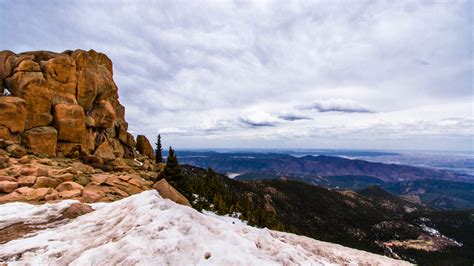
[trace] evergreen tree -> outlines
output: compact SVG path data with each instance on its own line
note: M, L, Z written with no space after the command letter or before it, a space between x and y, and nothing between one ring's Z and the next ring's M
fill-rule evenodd
M160 133L157 138L156 149L156 154L155 159L156 157L156 163L163 163L162 150L161 138Z
M179 180L184 178L183 175L182 170L179 164L178 160L172 147L170 147L169 150L165 168L164 169L161 173L160 177L165 179L171 184L176 187L177 184Z
M169 150L165 168L160 174L160 179L165 178L169 183L186 197L191 198L192 193L184 175L183 171L179 163L174 150L170 146Z

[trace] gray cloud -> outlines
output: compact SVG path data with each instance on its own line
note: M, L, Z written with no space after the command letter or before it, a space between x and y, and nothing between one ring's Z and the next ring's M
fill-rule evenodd
M331 99L325 100L316 101L309 105L304 105L299 107L299 109L304 110L316 110L320 112L332 112L355 113L373 113L375 112L366 107L358 103L351 100L341 99Z
M277 118L279 118L286 121L290 121L307 120L311 120L312 118L308 116L299 115L291 114L284 114L286 115L281 115Z
M277 122L261 121L253 121L246 118L240 118L240 122L247 126L254 127L273 127L278 125L278 123Z

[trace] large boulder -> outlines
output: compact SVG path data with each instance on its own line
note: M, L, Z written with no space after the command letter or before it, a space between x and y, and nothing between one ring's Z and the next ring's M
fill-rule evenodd
M26 72L40 72L41 70L40 65L32 60L24 60L20 62L15 70L15 72L21 71Z
M20 133L24 131L26 119L26 115L27 115L25 107L25 102L22 98L16 97L9 97L11 96L1 97L0 95L0 126L4 126L8 128L11 133Z
M18 143L20 142L20 138L19 134L15 134L11 133L9 129L8 128L4 126L0 126L0 139L11 141L14 143Z
M93 209L89 205L79 202L72 204L63 211L62 216L65 218L72 219L77 217L91 212L95 210Z
M85 188L83 186L75 182L69 181L68 182L64 182L57 186L56 189L59 192L68 191L77 190L81 191Z
M142 135L138 135L137 137L137 141L136 146L138 152L143 155L153 160L155 160L155 156L153 148L150 143L146 136Z
M0 181L6 181L13 182L17 182L17 179L13 177L0 175Z
M70 142L79 143L83 142L85 137L85 116L83 108L78 105L58 104L54 106L54 124L58 131L58 140L66 141Z
M70 55L61 54L56 57L52 58L47 61L41 61L41 67L49 89L54 93L76 95L76 85L77 81L76 66L74 59Z
M95 99L97 94L97 81L94 77L95 73L94 73L93 69L85 69L78 72L78 79L76 97L79 105L80 105L87 111L91 110Z
M75 96L70 94L58 93L52 93L52 104L53 106L59 104L77 105L78 103Z
M18 55L12 54L5 60L4 64L4 68L5 74L4 78L11 77L14 73L19 72L17 68L21 63L22 61L27 60L33 60L35 56L31 55Z
M110 98L117 99L118 97L118 90L112 78L112 62L105 54L98 53L93 50L88 51L77 50L72 53L72 56L75 60L78 73L77 92L77 98L80 105L87 111L91 110L94 99L98 100Z
M22 198L27 201L31 201L35 202L45 200L46 196L56 193L57 193L54 189L50 188L42 187L41 188L26 190L25 191L26 193L20 195L24 197Z
M27 186L33 186L35 184L37 177L35 176L21 176L19 177L18 178L18 184L20 187Z
M41 65L43 72L47 85L51 92L52 96L52 100L53 106L60 103L73 104L78 104L76 97L76 90L77 76L76 72L75 63L73 59L69 56L65 55L61 55L60 57L54 58L47 61L42 61Z
M60 181L54 178L53 178L42 176L38 177L37 178L35 184L34 183L33 188L56 188L60 183Z
M18 184L16 182L6 181L0 181L0 193L10 193L14 191L14 190L18 188Z
M50 156L56 156L56 152L58 131L53 127L47 126L45 127L37 127L30 130L26 131L23 135L22 141L24 146L32 153L37 154L42 154Z
M135 158L135 152L134 152L136 148L136 142L132 134L131 134L120 128L119 132L119 136L118 136L120 141L123 145L124 149L124 156L122 157L130 159L131 158Z
M113 128L115 123L115 113L114 109L112 105L109 101L105 100L101 100L97 102L96 103L91 113L91 117L92 117L94 121L95 127L108 129L106 128Z
M0 85L2 85L0 88L0 95L4 94L3 93L3 79L11 75L12 73L11 74L12 69L7 69L6 64L7 61L10 56L15 55L12 51L4 50L5 51L0 51Z
M99 145L94 154L97 158L99 158L104 161L113 160L115 159L115 156L113 150L109 144L108 141L104 141L101 145Z
M113 75L113 67L112 62L105 54L97 52L95 50L91 50L88 52L93 59L94 59L97 64L105 68L110 74L111 75Z
M13 76L5 79L8 88L13 96L19 97L25 99L25 107L27 116L26 118L25 129L29 129L35 127L48 125L52 121L52 117L50 113L52 101L52 96L48 88L45 80L41 72L20 72L15 73Z
M157 190L159 192L160 196L164 198L169 199L179 204L191 207L191 205L187 198L185 197L164 179L162 179L158 181L153 185L153 189Z

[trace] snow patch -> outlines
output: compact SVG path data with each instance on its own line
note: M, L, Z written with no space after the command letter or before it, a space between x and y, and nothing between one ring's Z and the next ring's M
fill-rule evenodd
M64 210L74 203L80 202L76 200L65 200L57 203L48 203L41 205L34 205L26 203L19 202L15 202L6 204L0 204L0 229L5 228L13 224L19 223L32 224L37 224L47 222L54 219L61 217Z
M95 211L81 216L65 224L39 231L34 235L28 236L0 245L0 260L12 265L20 264L43 265L169 265L331 265L335 264L404 265L408 263L361 251L296 235L251 227L236 221L231 217L223 217L210 213L202 214L191 208L179 205L169 200L161 198L156 191L150 190L115 202L104 204L93 204ZM1 205L7 215L2 215L2 221L7 224L9 220L28 219L34 221L45 218L40 213L54 213L75 201L65 201L38 206L26 204L12 203Z
M463 246L463 244L457 241L442 234L437 230L433 228L429 227L424 224L420 224L420 228L432 236L435 236L446 240L450 242L451 242L452 245L457 246Z
M143 166L143 162L141 162L137 159L135 157L134 161L136 162L141 166Z
M226 174L230 179L233 179L238 176L242 174L243 173L234 173L230 172Z

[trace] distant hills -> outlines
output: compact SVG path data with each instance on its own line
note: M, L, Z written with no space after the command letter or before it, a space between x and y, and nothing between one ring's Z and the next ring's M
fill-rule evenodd
M394 194L409 197L418 197L420 201L431 207L442 210L450 210L474 208L474 183L465 183L442 180L425 179L425 180L408 181L395 183L386 183L381 186L386 190Z
M282 177L300 176L304 177L315 178L322 176L365 176L374 177L386 182L395 182L408 181L422 179L439 179L474 183L474 177L458 173L434 169L393 164L378 163L355 159L348 159L340 157L322 155L297 157L285 154L259 153L228 153L206 152L198 152L180 151L179 155L181 162L201 167L211 167L216 170L223 173L233 172L245 174L255 172L271 174Z
M340 190L361 190L369 186L376 185L392 193L417 203L422 203L434 209L447 210L474 208L474 176L448 171L402 165L378 163L355 159L355 160L332 156L312 156L296 157L286 154L264 153L230 153L180 151L179 156L181 163L183 163L205 168L210 167L221 173L232 173L239 180L257 180L270 179L297 180L308 184L317 185Z

